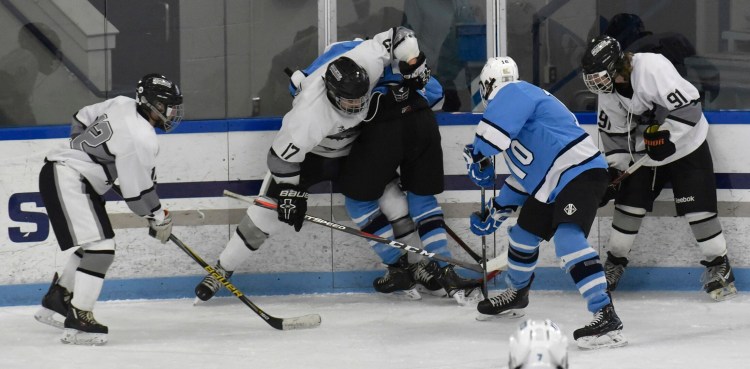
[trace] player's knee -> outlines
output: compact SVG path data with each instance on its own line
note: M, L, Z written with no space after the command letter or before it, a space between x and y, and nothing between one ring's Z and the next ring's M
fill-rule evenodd
M114 260L115 254L115 241L111 239L102 240L93 242L82 245L83 252L83 256L77 270L79 270L89 274L103 278Z
M416 231L416 226L413 220L407 215L406 215L401 218L390 222L393 229L395 239L401 239Z
M356 200L345 196L345 207L351 219L361 228L370 223L372 219L382 216L385 218L385 216L381 214L381 211L378 205L378 201L364 201Z
M407 199L410 216L419 224L424 219L438 215L442 218L443 212L434 195L417 195L411 192L407 192Z
M386 216L391 221L402 218L408 215L409 211L406 196L399 186L399 179L395 179L388 183L382 195L378 201L378 204L381 210Z
M249 216L245 216L238 225L236 229L237 235L241 238L245 245L245 246L254 251L259 249L262 244L269 236L259 228L255 224Z
M590 247L583 231L577 224L571 223L564 223L559 225L553 237L555 247L556 255L562 262L566 270L570 270L574 265L580 261L590 259L595 256L598 260L598 255L594 249Z
M542 238L535 235L516 224L510 227L508 231L510 247L516 249L526 252L531 252L537 249L541 242Z

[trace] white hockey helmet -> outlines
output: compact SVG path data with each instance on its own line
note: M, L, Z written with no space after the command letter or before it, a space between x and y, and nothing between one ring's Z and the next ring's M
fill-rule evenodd
M539 321L531 320L527 320L521 323L516 331L509 339L509 369L568 369L567 339L556 324L549 320Z
M494 97L497 92L509 83L519 80L519 74L516 62L511 57L505 57L495 57L488 59L480 74L479 89L482 100L485 106Z

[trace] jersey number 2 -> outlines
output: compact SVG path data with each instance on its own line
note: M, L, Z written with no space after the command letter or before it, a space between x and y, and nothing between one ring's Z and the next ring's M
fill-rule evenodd
M76 137L71 142L71 148L78 149L85 152L87 147L97 147L111 139L113 132L110 124L106 119L106 114L97 119L97 121Z

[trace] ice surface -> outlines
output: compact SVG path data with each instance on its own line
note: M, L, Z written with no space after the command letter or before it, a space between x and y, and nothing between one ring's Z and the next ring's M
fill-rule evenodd
M251 300L272 316L287 317L316 313L322 315L322 326L311 330L279 331L272 328L236 298L224 297L193 307L193 299L109 301L96 303L95 313L98 320L110 327L109 344L97 347L72 346L59 343L61 331L39 323L32 318L37 306L0 307L0 365L2 369L62 369L145 368L168 369L206 368L229 369L321 368L330 369L471 369L504 368L507 364L508 337L521 320L477 322L475 307L459 307L453 300L426 296L420 301L396 301L373 294L336 294L331 295L273 296L250 296ZM661 293L657 292L615 294L616 309L624 323L624 332L631 343L623 348L581 352L572 341L572 331L592 320L582 299L576 292L532 291L526 317L534 319L553 319L570 338L570 365L571 369L750 368L750 296L741 294L735 299L720 303L713 302L702 292Z

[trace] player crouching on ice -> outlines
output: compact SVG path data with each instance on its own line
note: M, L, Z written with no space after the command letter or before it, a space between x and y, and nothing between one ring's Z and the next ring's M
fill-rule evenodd
M512 316L528 305L528 297L542 240L554 240L556 255L572 278L594 318L591 323L574 331L574 337L580 348L621 347L628 342L621 333L623 326L608 295L604 271L597 252L588 243L586 239L596 215L599 203L608 184L607 163L595 143L579 125L575 117L560 101L543 89L518 79L518 67L510 57L489 58L480 75L480 93L486 109L476 131L473 145L467 146L469 177L479 186L491 188L495 171L493 165L482 165L483 161L501 152L511 173L498 195L487 202L485 212L471 214L470 229L475 235L488 235L496 231L512 212L521 207L517 224L509 228L508 266L507 277L509 288L497 296L478 303L479 321L494 316Z

